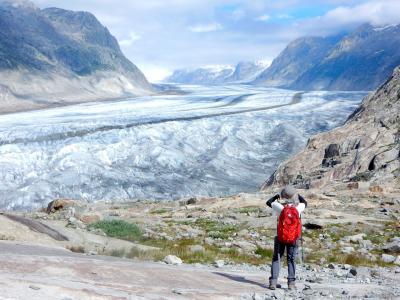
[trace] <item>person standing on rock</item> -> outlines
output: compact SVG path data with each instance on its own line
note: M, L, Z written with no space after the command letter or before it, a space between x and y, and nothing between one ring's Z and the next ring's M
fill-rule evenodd
M287 186L280 191L280 193L274 196L265 203L277 213L278 217L277 235L274 240L274 251L272 260L271 273L269 280L269 288L273 290L276 289L281 265L280 261L286 249L287 254L288 274L288 289L296 289L295 280L296 280L295 273L296 270L295 259L298 249L297 242L301 235L301 214L307 206L307 202L301 195L295 196L297 193L295 189L291 186ZM282 203L278 202L279 198Z

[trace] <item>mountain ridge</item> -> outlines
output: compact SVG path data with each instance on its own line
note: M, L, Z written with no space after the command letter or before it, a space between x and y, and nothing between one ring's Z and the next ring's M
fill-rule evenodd
M156 89L150 84L140 70L124 56L115 38L106 27L101 24L93 14L86 12L77 12L56 8L39 9L29 1L12 2L2 0L0 4L0 77L2 81L2 91L0 97L3 103L1 112L10 112L80 102L139 95L154 93Z
M253 83L277 87L290 85L294 81L309 68L314 66L318 60L323 58L327 54L329 50L340 38L339 36L325 38L321 37L311 37L299 38L293 41L276 57L268 68L256 77ZM302 57L302 59L296 61L297 57Z
M325 37L306 37L298 39L289 44L272 63L270 67L258 76L253 83L263 85L287 88L297 90L373 90L380 86L400 62L400 54L397 50L400 46L400 25L396 25L381 27L375 27L369 24L364 24L349 33ZM311 43L310 47L303 46Z

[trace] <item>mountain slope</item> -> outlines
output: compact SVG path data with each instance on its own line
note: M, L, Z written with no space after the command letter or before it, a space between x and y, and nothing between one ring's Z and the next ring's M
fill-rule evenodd
M398 50L400 47L400 25L388 27L383 29L375 28L370 25L365 25L355 31L341 40L320 63L303 73L290 87L294 89L303 89L303 87L312 90L371 90L377 88L393 71L396 66L400 64L400 53Z
M85 12L76 12L55 8L51 8L40 10L28 1L11 1L1 0L0 5L0 77L1 81L0 98L2 100L1 111L13 111L66 103L149 93L153 89L139 69L124 56L120 49L117 41L110 33L92 14Z
M346 35L323 38L302 38L292 43L274 60L271 66L256 79L254 83L272 86L277 86L299 90L373 90L383 83L396 66L400 64L400 25L379 28L366 24Z
M376 91L364 99L361 105L349 118L343 126L331 131L317 135L309 139L306 149L301 152L280 166L264 185L264 189L272 185L292 184L301 188L308 188L340 185L344 182L353 182L350 187L363 185L372 187L378 185L382 188L389 190L400 187L400 68L397 68L387 82Z
M302 73L316 65L318 61L324 58L338 41L340 37L331 37L327 38L317 37L307 37L305 38L300 38L290 43L272 63L270 67L260 74L254 81L254 83L270 86L285 86L289 85L299 78Z

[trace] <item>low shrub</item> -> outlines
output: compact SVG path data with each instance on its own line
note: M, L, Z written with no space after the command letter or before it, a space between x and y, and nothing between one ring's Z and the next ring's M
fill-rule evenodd
M126 221L122 220L114 219L116 220L104 220L93 223L88 227L96 229L101 229L107 236L132 241L137 241L142 239L142 232L139 227L135 224L130 223Z

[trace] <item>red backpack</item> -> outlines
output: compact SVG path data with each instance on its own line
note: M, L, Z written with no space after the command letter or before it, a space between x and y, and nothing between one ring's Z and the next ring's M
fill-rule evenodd
M277 233L278 239L281 243L294 245L301 234L302 225L299 213L296 207L291 205L285 205L283 209L280 214L278 222Z

